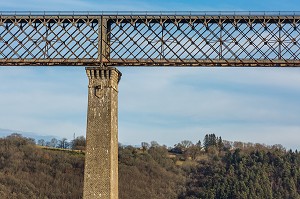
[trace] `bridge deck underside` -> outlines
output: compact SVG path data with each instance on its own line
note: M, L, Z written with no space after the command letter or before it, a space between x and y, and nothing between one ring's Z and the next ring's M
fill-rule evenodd
M168 15L164 14L156 15L141 15L135 14L127 15L36 15L4 14L0 15L0 66L20 66L24 65L47 66L65 65L70 66L98 66L102 65L109 66L300 66L300 15L274 15L270 14L258 15L243 15L237 13L233 15Z

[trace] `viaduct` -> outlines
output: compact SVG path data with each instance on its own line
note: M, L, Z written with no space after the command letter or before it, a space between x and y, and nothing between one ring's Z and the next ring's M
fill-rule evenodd
M84 199L118 199L118 84L121 78L121 73L114 67L118 66L145 67L156 66L173 67L171 66L189 67L300 67L300 12L0 12L0 66L84 66L89 80L88 91L87 143L84 182Z

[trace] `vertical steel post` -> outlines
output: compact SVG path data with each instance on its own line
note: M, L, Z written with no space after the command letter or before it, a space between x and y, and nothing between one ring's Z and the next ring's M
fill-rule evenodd
M98 60L100 64L100 65L102 68L109 59L110 55L110 37L109 37L111 25L108 23L108 19L102 15L98 18Z
M102 49L104 48L102 46L103 42L102 44L103 38L103 16L102 14L100 18L99 16L98 23L98 59L100 63L100 66L104 65L103 64L103 56L102 58L103 53Z

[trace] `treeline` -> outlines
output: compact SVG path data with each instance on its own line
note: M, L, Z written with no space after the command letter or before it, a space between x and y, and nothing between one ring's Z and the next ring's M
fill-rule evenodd
M44 139L39 139L37 142L38 145L48 147L66 149L81 150L81 151L85 150L86 144L86 140L84 136L79 136L70 141L66 138L59 139L53 138L49 141L45 141ZM14 135L19 135L17 134L16 134Z
M145 199L151 198L152 199L170 199L177 198L179 194L185 190L186 177L184 172L181 167L178 167L173 159L169 157L168 147L159 145L157 142L153 142L148 148L137 148L130 146L119 146L119 199L133 199L131 198Z
M13 198L18 199L26 199L30 198L37 199L50 199L59 198L64 199L75 198L81 198L82 192L84 165L84 153L75 153L60 151L46 150L36 146L33 139L23 137L19 134L14 134L1 139L0 140L0 198L7 199Z
M247 199L259 199L263 198L274 199L296 199L300 198L300 153L297 151L287 150L281 145L275 145L271 146L260 144L238 142L222 141L222 137L217 137L213 134L207 134L204 139L204 150L207 158L199 159L196 166L187 171L187 177L186 190L178 198L193 199L199 198L212 199L230 199L234 198Z
M295 199L300 198L300 152L287 150L280 145L269 146L260 144L227 141L213 134L207 134L202 141L193 142L186 140L180 142L171 147L159 144L155 141L149 143L143 142L140 147L126 146L119 144L119 199L130 199L134 198L143 199L159 199L163 198L170 199L194 199L198 198L209 199L259 199L264 198L273 199L282 198ZM37 147L33 139L25 138L18 134L14 134L5 138L0 139L0 198L76 198L82 198L84 163L84 150L56 150L46 147Z
M14 134L0 140L0 198L8 198L25 199L32 198L41 199L78 199L82 198L83 188L84 160L84 153L79 151L65 150L53 150L53 148L43 147L38 147L33 139L23 137L19 134ZM178 194L183 191L185 184L185 180L184 173L174 163L168 156L168 152L166 148L158 145L154 148L150 147L145 154L142 150L129 146L125 146L119 145L119 194L121 199L144 198L151 198L155 199L168 198L176 198Z
M277 149L269 150L271 149L244 151L238 148L232 151L227 151L221 155L212 155L208 161L200 161L194 169L193 167L189 173L185 193L182 194L180 198L186 198L191 199L202 198L209 199L220 198L224 199L235 198L262 199L260 198L277 199L296 199L300 198L299 192L300 188L300 155L298 152L288 151Z

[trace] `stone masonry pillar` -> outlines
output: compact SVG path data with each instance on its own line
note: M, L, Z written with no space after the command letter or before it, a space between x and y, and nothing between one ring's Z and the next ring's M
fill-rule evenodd
M121 77L121 73L115 68L100 67L98 68L86 68L86 72L89 80L88 93L88 102L87 125L86 140L87 140L85 164L83 199L118 199L118 83Z

